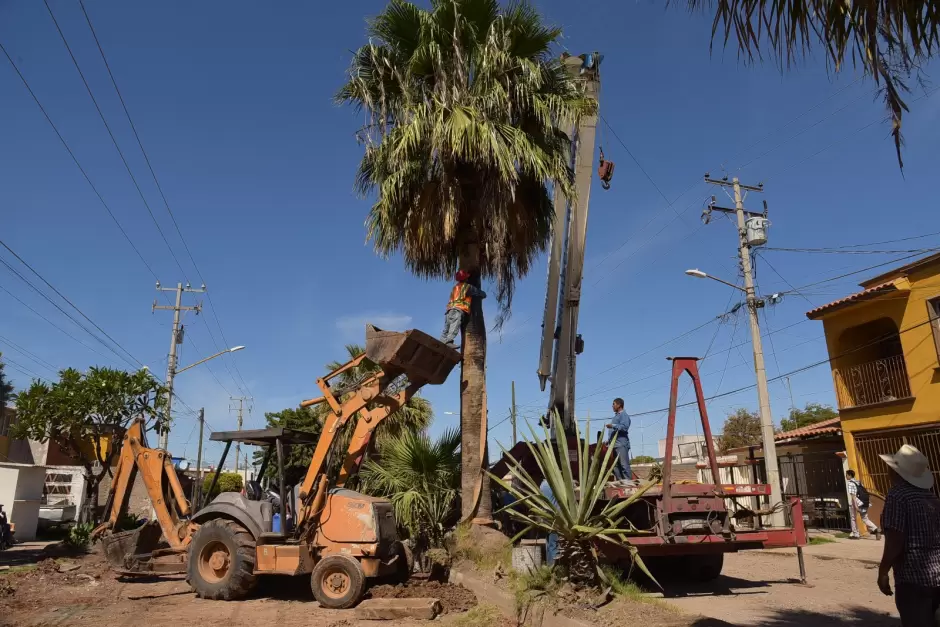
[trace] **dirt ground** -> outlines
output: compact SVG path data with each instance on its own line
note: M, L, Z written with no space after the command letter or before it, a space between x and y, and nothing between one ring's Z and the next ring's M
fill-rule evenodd
M465 588L456 585L423 580L417 580L406 586L402 585L382 585L371 587L368 592L368 598L436 598L440 600L443 614L468 611L478 604L474 594Z
M667 597L665 602L685 612L723 620L732 625L768 627L900 627L900 622L892 599L881 594L876 585L876 566L852 560L806 558L808 585L800 585L797 559L787 555L752 552L726 555L722 576L710 584L694 586L666 586Z
M235 602L208 601L196 598L182 577L155 579L126 579L115 576L98 554L91 554L83 557L55 560L48 558L33 566L16 566L6 573L0 572L0 626L33 627L81 627L202 624L223 625L227 627L254 627L267 624L297 624L298 618L303 618L300 624L313 627L351 627L376 623L356 621L351 610L340 611L323 609L314 601L306 579L274 576L263 578L255 595L251 599ZM451 612L440 620L447 624L464 615L463 611L476 603L472 593L460 587L422 582L423 592L435 592ZM372 590L382 596L429 596L420 592L404 591L396 587L384 586ZM416 626L421 622L395 621L395 625ZM79 567L67 572L59 572L74 565Z
M164 579L124 579L114 576L100 556L93 554L81 558L44 559L34 566L17 566L0 576L0 627L71 627L129 627L144 624L212 624L236 627L296 621L302 615L302 624L314 627L350 627L376 624L357 621L351 611L324 610L313 601L305 578L266 577L252 599L230 603L197 599L181 577ZM786 555L748 552L727 556L722 577L707 585L672 584L665 582L667 595L649 594L652 603L620 598L596 611L577 611L572 617L602 627L641 625L645 627L717 627L721 626L792 627L899 627L892 598L882 596L875 586L875 566L851 560L807 558L809 585L799 585L796 559ZM467 619L487 606L477 606L473 594L464 588L419 581L413 589L379 585L371 591L373 597L435 596L450 611L435 622L455 627L471 624ZM396 621L396 626L417 627L421 622ZM481 623L494 627L501 623L496 617Z

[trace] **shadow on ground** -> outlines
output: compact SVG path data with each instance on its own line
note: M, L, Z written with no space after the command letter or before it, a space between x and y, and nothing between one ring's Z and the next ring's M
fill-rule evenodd
M847 609L838 615L826 614L798 609L774 611L773 616L755 623L755 627L897 627L901 626L900 620L885 614L860 607ZM707 623L695 623L694 627L713 627Z

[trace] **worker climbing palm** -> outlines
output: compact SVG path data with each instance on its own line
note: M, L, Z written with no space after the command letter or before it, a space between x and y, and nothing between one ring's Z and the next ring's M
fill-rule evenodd
M467 282L470 277L469 273L460 269L455 275L456 283L452 290L445 314L445 325L440 340L453 347L455 338L469 317L472 298L486 298L486 293Z

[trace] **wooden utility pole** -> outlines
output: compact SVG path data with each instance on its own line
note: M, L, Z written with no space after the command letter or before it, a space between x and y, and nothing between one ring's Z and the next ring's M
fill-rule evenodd
M735 215L739 238L739 255L744 281L744 285L753 352L756 378L764 457L768 483L771 489L770 504L774 512L770 517L774 526L783 526L784 522L781 485L775 445L774 428L759 323L758 310L764 306L764 301L756 296L751 255L751 247L766 244L765 231L767 214L766 205L763 214L745 211L742 190L760 193L764 191L762 183L757 186L742 185L736 176L729 182L725 179L719 180L711 179L706 173L705 182L715 185L733 188L735 209L729 209L718 207L713 204L706 210L706 217L712 210ZM749 232L759 226L763 239L756 240L749 236ZM751 222L756 219L762 221L759 225Z
M245 401L249 401L253 400L252 397L243 397L230 397L231 401L239 403L237 406L230 406L230 411L237 411L237 430L241 432L243 424L243 416ZM239 473L240 453L240 442L236 442L235 461L235 472ZM246 453L246 469L247 467L247 451ZM249 406L249 412L251 411L250 404Z
M513 380L511 386L512 405L511 410L512 439L512 447L517 443L517 412L515 390L515 385Z
M203 442L205 421L204 414L204 408L200 408L199 413L199 432L197 456L197 478L193 498L194 510L198 510L201 506L203 483L202 460Z

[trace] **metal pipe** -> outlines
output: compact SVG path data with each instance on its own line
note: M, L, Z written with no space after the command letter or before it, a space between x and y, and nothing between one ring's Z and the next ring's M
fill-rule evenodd
M224 449L223 454L220 461L212 480L210 487L205 496L210 496L218 482L218 479L223 468L225 460L230 449L232 441L227 441Z
M281 534L287 536L287 518L288 504L286 499L283 452L283 442L280 437L276 439L276 446L278 467L279 489L279 493L281 504ZM289 509L293 510L293 506Z

